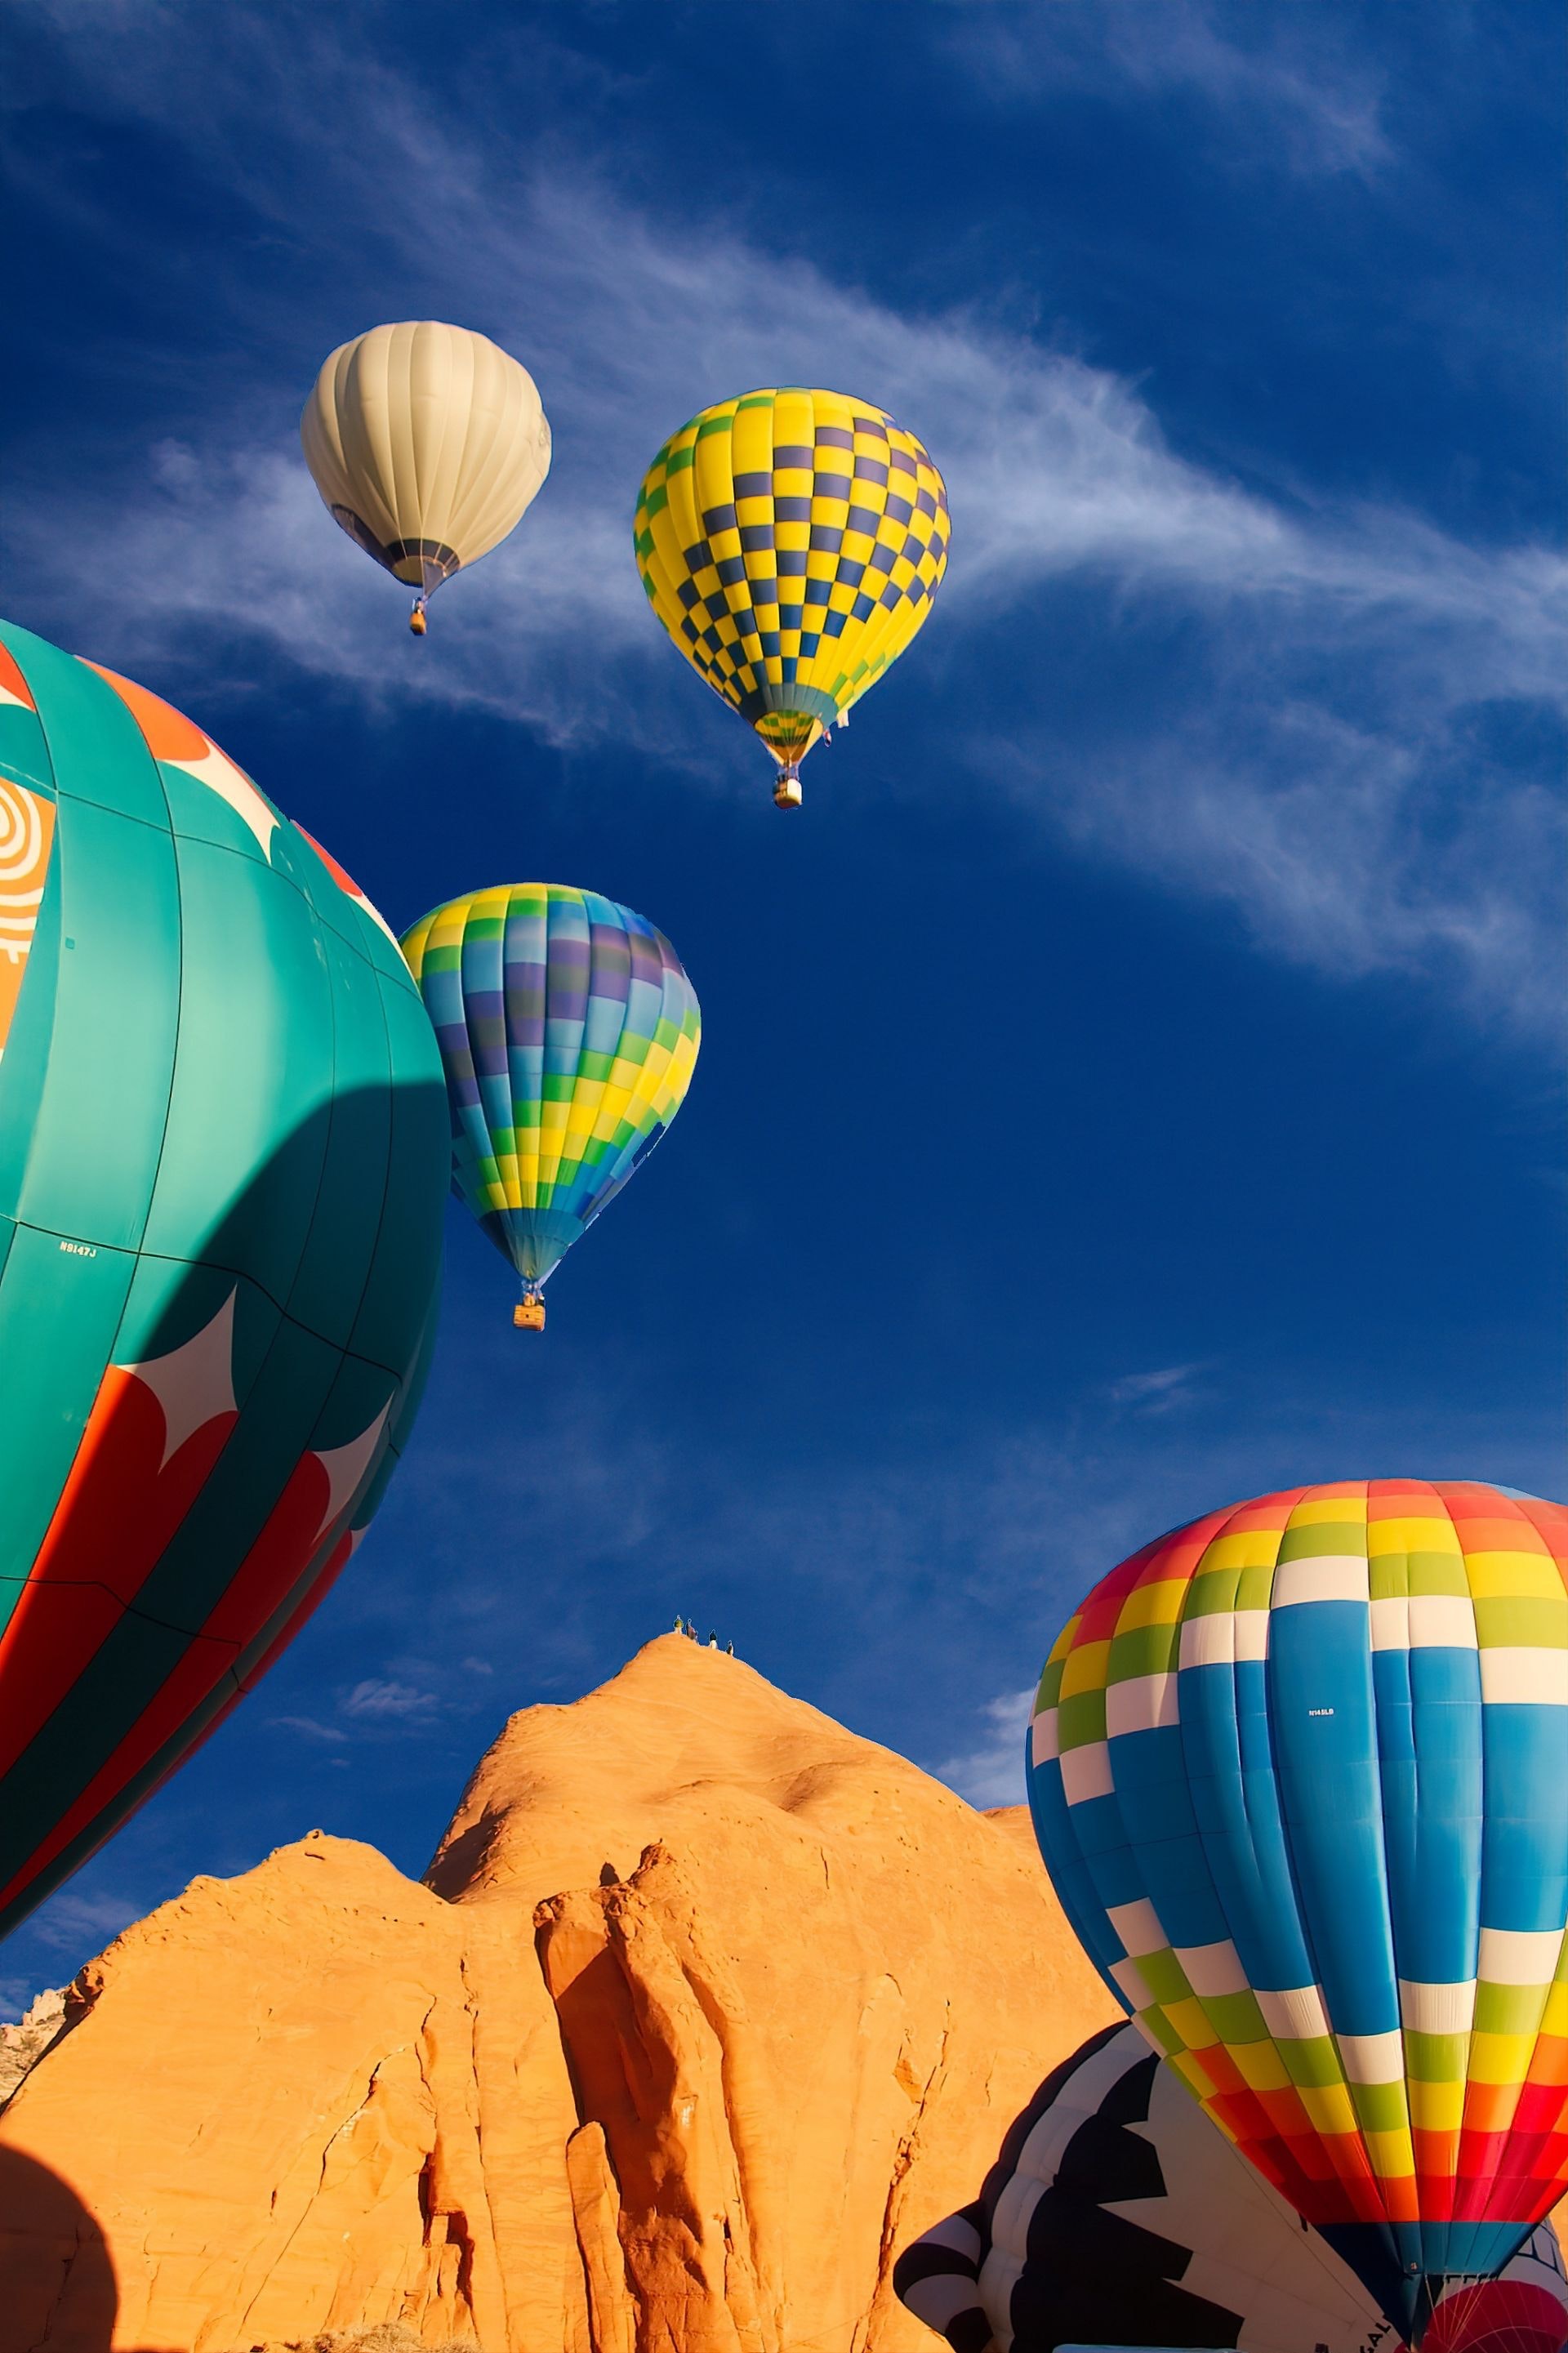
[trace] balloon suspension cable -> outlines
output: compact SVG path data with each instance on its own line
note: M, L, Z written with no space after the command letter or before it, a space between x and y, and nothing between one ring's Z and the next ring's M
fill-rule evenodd
M512 1321L515 1328L542 1332L545 1326L545 1303L542 1285L534 1281L524 1282L521 1299L513 1310Z
M802 790L798 759L782 765L774 785L773 797L775 806L782 809L797 808L802 805Z
M426 632L427 628L426 610L426 596L422 593L415 598L409 618L409 630L416 636L423 637Z

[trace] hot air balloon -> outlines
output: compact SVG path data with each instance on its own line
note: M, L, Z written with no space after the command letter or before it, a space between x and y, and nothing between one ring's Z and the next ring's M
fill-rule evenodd
M715 691L752 726L777 764L773 799L784 808L801 805L800 765L805 754L899 657L922 625L946 567L950 528L945 484L921 442L878 406L828 391L787 388L756 391L700 411L659 449L641 485L635 522L635 554L649 602L678 647Z
M550 470L551 436L533 379L521 364L481 333L429 321L378 326L340 346L323 364L300 420L305 459L322 499L342 528L398 580L416 588L409 627L423 636L428 597L452 573L489 553L517 526Z
M370 1520L413 1419L435 1317L447 1155L437 1046L394 940L357 887L196 726L153 695L15 628L0 626L0 1934L9 1929L93 1852L258 1680L321 1598Z
M521 883L469 893L426 914L405 934L402 945L434 1025L446 1071L451 1117L452 1187L520 1276L523 1293L513 1317L519 1328L543 1329L543 1283L569 1248L626 1182L665 1132L685 1097L699 1050L700 1016L695 992L667 939L636 913L593 892L554 884Z
M1221 2129L1349 2263L1413 2345L1450 2284L1499 2273L1568 2185L1568 1512L1482 1482L1382 1480L1295 1489L1210 1514L1148 1546L1102 1580L1068 1623L1047 1664L1031 1729L1030 1799L1041 1848L1068 1915L1106 1980Z
M1048 2076L1011 2127L976 2200L906 2246L894 2267L894 2287L904 2305L959 2353L1050 2353L1061 2344L1236 2347L1243 2353L1402 2353L1399 2338L1362 2282L1212 2125L1132 2024L1100 2032ZM1558 2353L1568 2333L1568 2285L1554 2230L1543 2223L1498 2279L1453 2289L1432 2316L1426 2345L1443 2353Z

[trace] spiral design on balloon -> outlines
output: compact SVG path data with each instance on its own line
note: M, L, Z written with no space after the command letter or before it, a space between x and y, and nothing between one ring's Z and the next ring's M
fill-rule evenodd
M33 877L38 865L43 841L43 821L39 803L32 797L0 778L0 892Z

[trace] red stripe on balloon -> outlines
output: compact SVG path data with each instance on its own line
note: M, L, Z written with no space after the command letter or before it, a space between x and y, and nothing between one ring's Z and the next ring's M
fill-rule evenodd
M158 1397L135 1373L110 1365L105 1371L76 1457L30 1573L0 1640L0 1672L8 1695L0 1729L0 1775L11 1767L69 1691L151 1575L210 1475L238 1416L231 1410L215 1416L188 1435L164 1464L165 1419Z
M235 1577L176 1665L132 1726L26 1864L0 1892L0 1910L14 1901L163 1750L237 1662L243 1649L300 1582L325 1534L321 1517L331 1500L330 1476L317 1453L303 1455ZM314 1588L246 1683L254 1683L320 1596ZM314 1582L322 1591L346 1558L350 1542L345 1535L328 1557L325 1576ZM171 1773L187 1752L183 1748L166 1769ZM241 1695L237 1687L224 1714Z

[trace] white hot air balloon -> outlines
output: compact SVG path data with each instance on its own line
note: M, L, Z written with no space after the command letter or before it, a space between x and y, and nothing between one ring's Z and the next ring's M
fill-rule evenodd
M489 553L515 528L544 481L551 460L551 434L532 377L520 363L481 333L426 320L378 326L341 345L324 363L300 419L304 456L321 498L343 530L397 579L417 590L409 626L423 636L427 598L454 572Z

